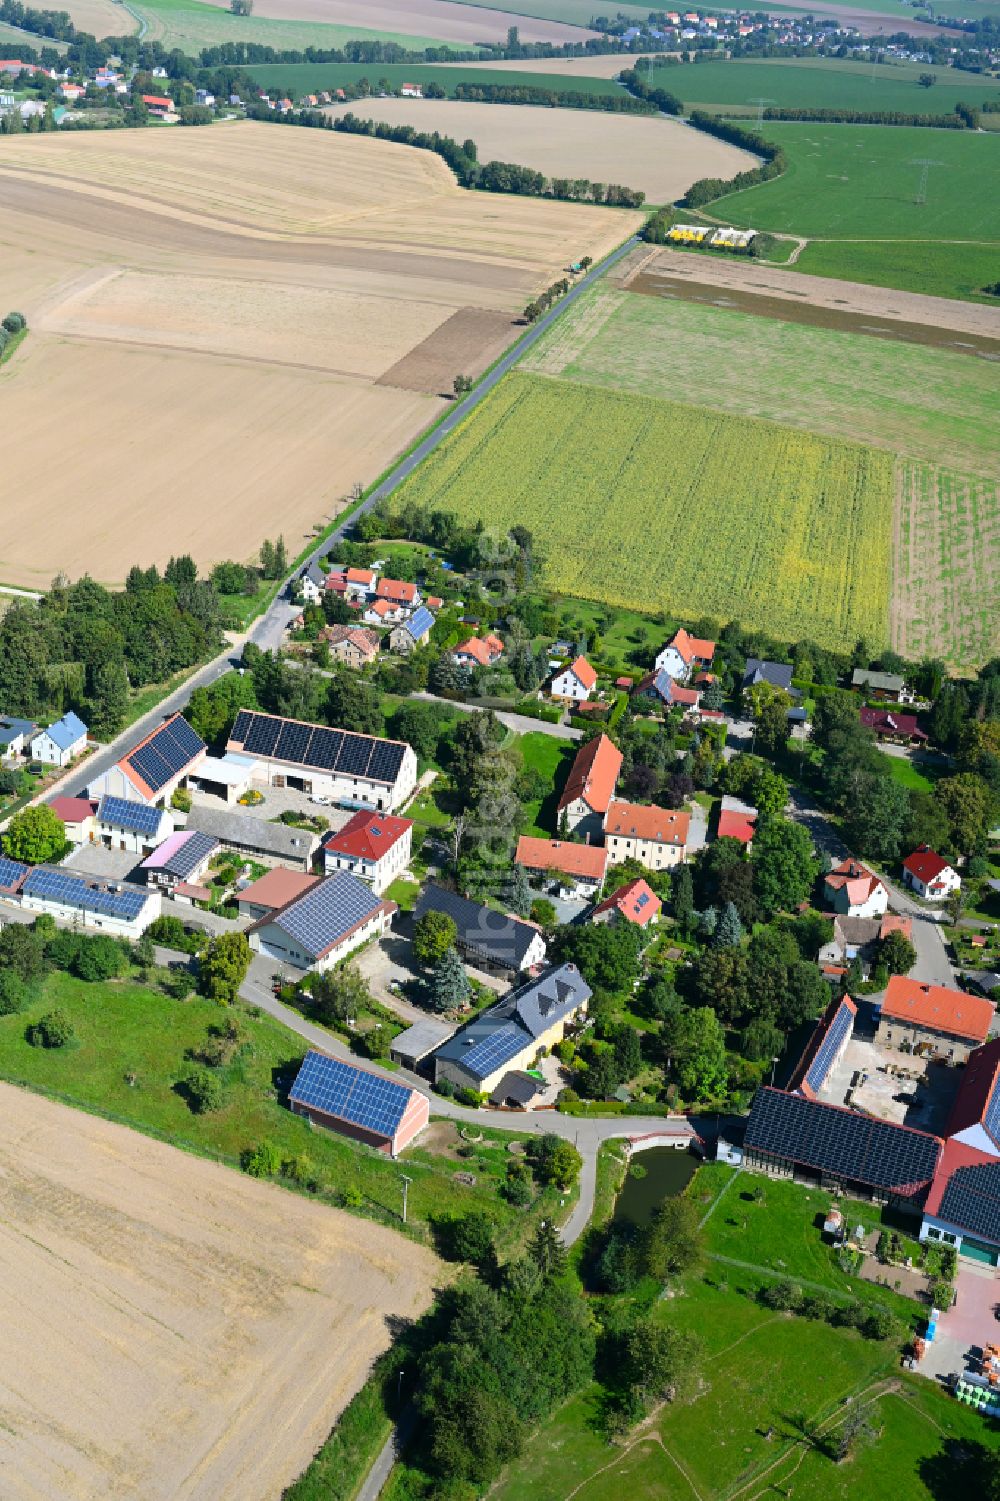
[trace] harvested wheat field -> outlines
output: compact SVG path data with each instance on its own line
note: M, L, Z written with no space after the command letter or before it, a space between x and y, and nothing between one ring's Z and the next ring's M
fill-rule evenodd
M648 54L624 53L592 54L587 56L497 60L482 64L492 72L535 73L566 78L566 88L571 88L574 76L581 78L615 79L626 68L639 68ZM438 62L435 66L468 69L469 63ZM664 53L657 56L680 56L675 53ZM496 82L503 81L501 76Z
M582 177L643 190L649 203L665 203L681 197L695 180L707 176L728 178L757 164L755 156L673 120L563 109L432 100L377 99L352 102L350 109L355 115L392 124L410 124L422 130L436 130L460 140L470 137L478 144L480 161L495 159L515 162L553 176Z
M129 131L0 139L0 245L7 302L28 315L30 335L0 372L0 397L6 427L20 436L5 472L5 525L0 543L0 581L44 588L58 571L120 584L133 562L163 564L182 542L205 567L225 557L251 558L263 538L282 531L293 554L340 509L352 485L373 480L442 409L456 374L478 375L513 340L521 307L580 255L603 256L641 222L635 213L466 192L432 153L363 138L244 122L200 131Z
M5 1128L0 1149L0 1283L5 1336L0 1453L4 1501L269 1501L301 1471L390 1339L386 1320L417 1315L429 1304L438 1263L431 1253L394 1233L4 1084L0 1088Z
M599 34L579 26L491 9L487 6L460 4L452 0L366 0L360 8L355 0L255 0L253 13L256 18L303 21L340 26L359 26L370 32L374 31L412 36L437 38L470 46L478 42L505 40L510 26L517 26L522 42L579 43ZM205 0L228 10L230 0ZM89 5L99 0L82 0Z

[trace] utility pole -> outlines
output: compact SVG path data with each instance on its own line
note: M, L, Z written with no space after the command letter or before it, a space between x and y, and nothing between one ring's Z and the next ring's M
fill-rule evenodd
M921 167L921 174L916 196L914 200L916 205L925 205L927 200L927 192L930 168L944 164L937 160L921 158L912 160L910 164Z
M407 1210L408 1188L413 1180L405 1175L401 1175L403 1186L403 1209L402 1218L404 1226L407 1222Z
M768 98L759 97L748 100L750 104L757 106L757 123L759 128L763 122L763 115L765 107L776 104L775 100Z

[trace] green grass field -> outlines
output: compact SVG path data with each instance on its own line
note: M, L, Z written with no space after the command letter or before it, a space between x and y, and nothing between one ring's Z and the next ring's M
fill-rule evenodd
M603 95L620 94L622 89L612 80L573 75L525 73L506 69L491 69L476 65L454 66L398 64L304 63L300 64L266 64L249 67L246 71L268 91L284 90L296 98L303 93L345 87L366 77L375 89L383 78L395 89L405 82L441 84L451 97L459 83L547 88Z
M653 397L680 397L692 403L875 444L917 458L1000 478L996 433L1000 427L1000 373L993 364L954 352L759 316L709 304L620 292L601 284L570 307L527 357L524 368L610 389L629 390Z
M624 1496L662 1501L753 1501L782 1496L809 1501L941 1501L949 1492L939 1487L948 1474L947 1446L964 1438L998 1448L998 1435L929 1381L901 1375L895 1345L865 1340L853 1332L768 1311L754 1299L758 1288L778 1275L813 1282L836 1296L889 1303L910 1327L922 1317L921 1306L841 1272L817 1222L830 1201L828 1194L711 1165L700 1168L688 1191L706 1209L717 1200L705 1229L709 1259L703 1272L683 1278L674 1298L655 1301L653 1318L699 1334L704 1349L703 1388L692 1401L664 1405L621 1446L609 1447L601 1433L601 1389L592 1386L566 1404L532 1440L492 1493L496 1501L618 1501ZM832 1455L849 1399L873 1404L871 1415L881 1437L840 1465ZM881 1223L877 1206L850 1204L848 1213L871 1229Z
M502 0L496 4L489 0L489 7L500 11L589 28L593 18L598 15L609 16L625 15L636 20L646 20L651 12L648 6L626 3L619 4L616 0L613 6L596 5L590 0L526 0L526 4L518 0ZM482 0L457 0L463 5L478 6Z
M893 461L883 451L705 410L533 376L509 375L404 486L404 498L497 526L519 521L531 527L547 558L547 582L558 592L639 609L732 618L792 640L807 636L840 648L864 635L873 641L886 640Z
M765 98L775 107L792 107L894 110L906 113L950 114L958 101L977 104L1000 93L1000 82L951 69L899 63L880 65L873 76L871 66L859 61L806 58L783 60L733 59L641 70L641 77L676 94L689 107L736 109L756 116L757 104L750 101ZM916 80L923 72L934 72L938 82L930 89L921 88Z
M340 48L350 39L392 41L413 50L450 45L437 39L401 33L371 30L361 26L343 26L300 21L279 21L254 16L238 18L225 9L193 0L134 0L133 9L145 19L149 28L146 40L159 42L168 49L177 48L194 55L204 48L227 42L255 43L281 50L303 50L310 46L318 48Z
M1000 195L982 189L1000 176L1000 135L961 131L797 123L765 125L766 137L783 145L790 164L783 177L714 201L711 214L739 225L801 235L827 243L808 246L797 263L799 270L947 296L976 296L985 282L995 280L1000 250ZM931 161L925 203L918 202L924 160Z
M204 1044L210 1026L226 1018L226 1009L196 996L180 1003L151 988L127 981L88 985L60 972L46 978L43 996L23 1014L0 1017L0 1078L21 1084L195 1152L235 1165L243 1151L266 1139L275 1143L286 1157L305 1153L330 1190L353 1185L363 1193L366 1212L388 1223L398 1223L400 1205L398 1165L329 1133L314 1130L277 1101L274 1076L294 1068L305 1053L304 1041L274 1021L239 1011L252 1040L249 1051L225 1070L226 1102L220 1112L194 1115L176 1086L188 1065L188 1052ZM414 1233L419 1234L429 1215L457 1206L452 1161L432 1157L417 1146L406 1156L413 1181L409 1201ZM77 1034L73 1046L53 1051L30 1046L25 1039L25 1026L55 1006L69 1014ZM470 1207L483 1208L503 1227L517 1221L498 1196L489 1175L480 1173L477 1187L461 1189Z

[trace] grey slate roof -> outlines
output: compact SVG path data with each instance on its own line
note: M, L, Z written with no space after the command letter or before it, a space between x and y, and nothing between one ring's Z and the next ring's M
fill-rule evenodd
M224 844L233 844L238 847L255 849L275 858L292 860L296 863L308 863L319 842L319 836L306 830L242 815L223 808L196 806L187 817L186 827L212 836Z
M419 1021L399 1034L393 1039L390 1049L391 1054L418 1062L443 1044L454 1034L455 1028L447 1023L428 1018Z
M530 1046L531 1042L558 1021L571 1015L591 997L591 989L574 965L564 964L547 971L536 979L509 993L457 1033L435 1052L435 1059L456 1063L477 1079L485 1078Z
M248 932L274 924L295 941L303 951L315 959L320 958L355 929L372 917L384 905L366 883L348 871L340 871L322 880L278 910L267 914L252 925Z
M519 969L537 933L537 929L513 917L504 915L430 882L417 901L414 915L417 920L429 911L441 912L451 917L456 924L458 945L504 968Z
M851 684L852 688L866 687L891 692L901 692L905 686L905 679L900 675L862 669L854 669Z
M747 688L764 681L793 695L792 682L793 667L789 664L782 664L752 657L747 658L743 680L743 687Z

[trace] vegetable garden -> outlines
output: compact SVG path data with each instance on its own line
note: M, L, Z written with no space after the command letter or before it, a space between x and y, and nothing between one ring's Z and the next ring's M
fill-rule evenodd
M834 648L850 647L862 635L875 644L887 641L894 458L860 444L813 436L774 424L643 397L517 374L508 377L427 461L405 487L405 499L505 528L519 522L531 528L547 559L546 582L560 592L619 606L740 622L790 640L808 637Z

